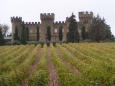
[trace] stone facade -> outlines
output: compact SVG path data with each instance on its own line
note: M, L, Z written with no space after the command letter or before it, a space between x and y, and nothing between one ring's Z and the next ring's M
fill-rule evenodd
M28 27L29 33L29 41L33 41L46 42L47 38L47 28L50 27L51 33L51 42L55 42L53 41L59 42L59 29L61 26L63 35L63 40L61 41L66 42L67 38L66 36L67 36L69 24L68 18L67 16L65 21L60 21L56 22L58 21L55 22L55 14L53 13L41 13L40 16L41 22L26 22L22 21L22 17L11 17L12 29L12 33L15 34L15 30L17 27L18 31L18 35L20 39L21 35L22 23L27 29ZM93 16L93 12L79 12L79 21L78 23L79 33L81 33L81 28L83 25L86 29L87 32L88 30L88 29L92 22ZM37 30L39 30L39 40L36 38L38 38L37 35L38 37L37 32ZM14 41L14 39L11 40Z

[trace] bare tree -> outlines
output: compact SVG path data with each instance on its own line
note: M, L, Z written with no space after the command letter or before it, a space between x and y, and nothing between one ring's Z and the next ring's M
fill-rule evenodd
M3 36L6 36L9 28L9 26L5 24L0 24L0 29L1 27Z

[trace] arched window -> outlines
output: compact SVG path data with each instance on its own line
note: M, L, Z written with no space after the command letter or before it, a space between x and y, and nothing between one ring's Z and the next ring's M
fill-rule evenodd
M54 33L57 33L57 28L55 28L54 31Z

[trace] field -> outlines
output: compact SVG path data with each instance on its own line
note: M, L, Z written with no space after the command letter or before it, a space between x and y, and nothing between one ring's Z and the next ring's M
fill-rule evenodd
M115 44L113 43L85 43L73 44L69 43L71 44L61 44L63 45L57 44L56 47L52 47L54 46L47 47L46 45L42 48L41 49L41 45L36 45L38 46L32 45L23 45L5 46L1 46L0 49L0 86L115 86Z

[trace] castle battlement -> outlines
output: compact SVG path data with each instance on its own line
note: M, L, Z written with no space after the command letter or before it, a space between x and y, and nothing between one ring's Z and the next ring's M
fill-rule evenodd
M39 25L41 23L39 22L24 22L25 25Z
M17 17L19 16L13 17L11 17L12 28L12 32L13 34L17 33L16 31L18 31L18 33L19 34L17 34L19 38L17 39L21 39L22 37L22 28L28 28L28 32L30 32L26 35L28 35L28 37L27 41L45 42L50 41L48 42L59 42L61 41L59 37L59 34L60 28L64 28L62 30L63 38L62 36L62 41L66 42L67 40L67 34L69 30L67 29L69 29L69 25L71 21L70 22L71 18L71 15L70 17L66 17L65 21L54 21L55 19L55 14L53 13L41 13L40 16L41 21L39 22L26 22L22 20L22 17ZM92 23L93 16L93 12L81 11L83 12L79 12L79 21L77 21L78 25L79 33L81 37L81 31L79 31L83 28L81 27L85 27L85 30L88 32L90 28L90 26ZM51 33L51 37L50 40L49 40L48 33L49 29ZM16 39L14 39L14 36L13 39L14 42L18 40Z
M52 13L41 13L40 16L54 16L56 14Z
M93 12L89 12L88 11L84 12L79 12L79 17L93 17Z
M11 22L22 22L22 17L21 17L15 16L17 17L11 17Z
M53 24L58 25L60 24L61 25L66 23L63 21L57 21Z
M54 20L55 14L53 13L41 13L40 16L41 20Z

